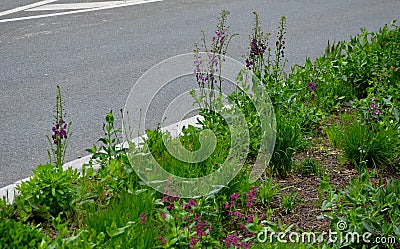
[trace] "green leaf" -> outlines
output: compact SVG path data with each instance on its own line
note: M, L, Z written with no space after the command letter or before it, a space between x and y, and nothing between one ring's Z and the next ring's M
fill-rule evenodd
M107 123L113 123L114 121L114 117L112 111L112 109L107 115L105 119Z
M396 203L397 201L396 194L392 192L393 193L389 193L391 194L387 195L385 199L386 199L386 203L389 204Z
M376 234L375 230L365 221L362 221L363 228L367 230L369 232L373 234Z
M399 122L399 113L398 109L394 107L391 111L392 116L393 115L397 122Z
M396 235L397 236L400 238L400 230L398 226L397 225L393 225L393 228L394 232Z
M333 199L332 197L332 202L339 202L340 200L340 196L338 194L334 194Z
M320 183L320 188L325 191L326 191L330 190L330 186L331 187L329 183L330 182L322 181Z
M324 200L322 204L322 211L329 209L333 207L333 204L332 203L327 201L328 200Z

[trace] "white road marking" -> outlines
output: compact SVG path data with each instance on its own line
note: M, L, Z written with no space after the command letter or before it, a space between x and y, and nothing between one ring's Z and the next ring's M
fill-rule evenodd
M146 3L159 2L163 0L128 0L123 2L125 3L123 4L112 5L100 7L97 8L85 9L76 10L58 13L40 15L23 17L7 19L0 20L0 23L4 23L9 22L26 20L42 18L47 17L60 16L64 15L80 13L102 10L115 8L128 6L142 4Z
M114 1L94 2L79 3L59 4L49 4L25 10L26 11L46 11L65 10L72 10L85 9L98 8L116 5L126 4L132 2L144 2L141 0L132 0L128 1Z
M32 8L33 8L47 4L58 1L60 0L45 0L43 1L42 1L27 5L19 7L9 10L1 12L0 11L0 16L6 15L14 13L25 10Z

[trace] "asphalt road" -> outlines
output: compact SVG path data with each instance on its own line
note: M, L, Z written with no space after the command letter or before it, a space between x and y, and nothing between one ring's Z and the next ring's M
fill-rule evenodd
M85 149L91 147L102 134L102 125L104 117L111 109L118 114L137 79L148 69L157 63L172 56L193 51L193 43L200 40L200 29L212 36L221 9L231 11L228 21L232 31L239 34L232 42L228 55L241 61L246 48L253 21L252 11L259 12L261 22L267 31L275 33L281 16L287 17L286 54L289 66L303 63L306 57L315 58L323 53L328 41L344 40L357 33L363 27L370 31L377 31L382 25L400 17L400 0L348 0L327 1L305 0L272 0L268 1L218 0L209 1L169 0L95 11L22 20L17 18L39 15L49 15L66 10L19 11L5 15L4 11L38 2L33 0L1 0L0 11L0 187L30 175L37 164L46 163L48 146L45 135L50 133L53 120L53 111L57 84L61 86L64 95L66 119L73 122L72 132L66 161L86 155ZM177 92L179 85L161 94L160 108ZM95 2L92 0L59 0L52 3ZM138 96L138 101L147 101Z

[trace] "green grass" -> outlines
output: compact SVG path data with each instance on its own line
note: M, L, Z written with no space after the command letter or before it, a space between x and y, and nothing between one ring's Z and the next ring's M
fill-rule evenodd
M375 132L368 127L365 123L356 116L345 116L343 124L339 125L334 125L326 130L329 139L332 145L344 151L344 155L348 160L358 166L363 165L381 167L392 167L398 157L399 159L399 147L400 143L399 136L399 132L396 126L391 124L385 128L382 127Z
M105 234L104 242L107 248L111 248L114 246L123 245L123 248L150 248L154 247L157 235L153 231L160 229L157 223L154 219L154 215L155 191L145 189L143 190L138 190L132 193L122 192L119 197L114 199L106 206L93 206L84 212L84 217L82 221L86 230L91 231L96 234ZM130 226L125 229L120 229L128 225Z

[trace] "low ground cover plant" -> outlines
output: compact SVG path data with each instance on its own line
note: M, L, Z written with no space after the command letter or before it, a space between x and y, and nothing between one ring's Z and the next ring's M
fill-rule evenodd
M219 111L228 109L221 100L221 86L224 82L220 74L221 66L232 36L227 25L228 12L223 11L209 47L204 32L201 44L195 46L195 75L201 91L192 93L194 100L201 108L201 114L204 118L198 125L185 127L179 137L175 138L159 129L147 131L146 145L149 152L139 148L129 149L119 146L120 131L115 124L116 117L111 110L106 116L103 128L104 137L99 139L98 144L87 150L92 156L89 164L83 165L81 173L62 167L72 124L65 120L60 88L57 88L55 123L50 137L49 164L37 166L31 179L18 187L19 194L12 203L0 199L0 248L397 248L400 241L400 179L398 174L400 159L399 93L400 81L400 30L395 21L374 33L363 30L350 40L328 45L325 54L313 62L306 58L305 65L295 65L289 73L285 73L286 21L284 17L280 21L275 41L269 41L270 35L263 31L257 13L250 37L245 72L253 72L253 95L249 95L250 86L245 85L229 96L229 104L236 104L243 113L250 134L249 149L244 165L234 179L216 193L198 198L182 198L167 191L160 193L144 184L134 169L134 158L151 152L163 169L181 177L201 177L218 170L226 159L231 145L231 130ZM266 109L272 104L275 115L276 143L267 169L256 182L249 182L251 171L263 142L261 120L254 105L256 97L268 93L271 103L264 103ZM169 153L163 140L182 144L185 149L192 152L201 148L201 132L205 129L213 130L217 140L215 150L206 160L194 163L180 161ZM202 65L201 52L211 52L211 64ZM348 240L346 235L369 235L368 240ZM329 231L345 237L333 239L324 237L323 231ZM92 168L96 163L100 166L97 171Z

